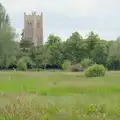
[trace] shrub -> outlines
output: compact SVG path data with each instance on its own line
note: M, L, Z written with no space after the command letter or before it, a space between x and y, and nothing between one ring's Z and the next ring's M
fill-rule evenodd
M30 58L28 57L23 57L19 59L21 60L18 61L17 67L20 69L18 70L27 70L29 67L30 69L33 68L33 64Z
M86 71L85 72L85 76L90 77L95 77L104 76L106 71L106 68L102 65L95 64L92 66L88 67Z
M66 70L70 70L71 66L71 62L69 60L65 60L62 66L63 69Z
M77 65L72 65L71 67L71 71L74 72L83 72L84 71L83 67L79 64L75 64Z
M95 63L90 59L83 59L85 60L81 61L81 64L83 68L87 68Z
M22 59L24 59L25 64L26 62L27 68L31 68L29 69L33 68L34 65L30 58L31 57L22 57Z
M25 59L23 58L22 58L18 61L17 66L19 70L27 70L27 64Z

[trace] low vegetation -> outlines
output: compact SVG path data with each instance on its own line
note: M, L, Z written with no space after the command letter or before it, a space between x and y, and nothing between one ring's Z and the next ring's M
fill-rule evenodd
M84 69L85 67L85 69L94 64L93 60L91 59L83 59L85 60L81 61L81 64Z
M0 72L0 119L3 120L40 120L38 119L45 120L67 120L71 119L72 120L84 120L82 119L89 120L118 120L119 116L120 106L119 108L120 100L120 94L119 96L120 88L120 72L108 72L105 77L98 77L88 78L84 76L84 73L55 71L53 72L43 71L45 72L19 72Z
M92 66L87 68L85 72L85 75L88 77L96 77L105 76L106 70L106 69L103 65L99 65L95 64Z
M69 60L65 60L62 66L63 70L70 70L72 65L71 66L71 62Z

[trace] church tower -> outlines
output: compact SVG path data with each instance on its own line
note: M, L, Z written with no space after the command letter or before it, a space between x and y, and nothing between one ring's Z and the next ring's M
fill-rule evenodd
M40 14L42 15L37 15L36 12L32 12L34 13L27 15L28 14L24 13L24 25L23 36L23 40L32 42L35 46L38 46L43 45L43 13Z

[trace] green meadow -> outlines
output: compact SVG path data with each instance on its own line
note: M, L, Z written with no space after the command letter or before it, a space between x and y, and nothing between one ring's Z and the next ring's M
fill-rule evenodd
M56 71L51 71L29 72L25 72L11 71L6 72L2 71L4 72L0 72L0 116L1 116L0 120L119 120L120 118L120 72L108 72L105 77L86 78L83 73Z

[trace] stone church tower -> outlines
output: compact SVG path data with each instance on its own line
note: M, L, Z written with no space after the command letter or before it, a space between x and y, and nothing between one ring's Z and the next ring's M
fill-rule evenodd
M43 44L43 13L40 14L42 15L37 15L36 12L31 13L33 14L27 15L28 14L24 13L24 25L23 36L23 40L30 41L31 42L36 46L44 45Z

